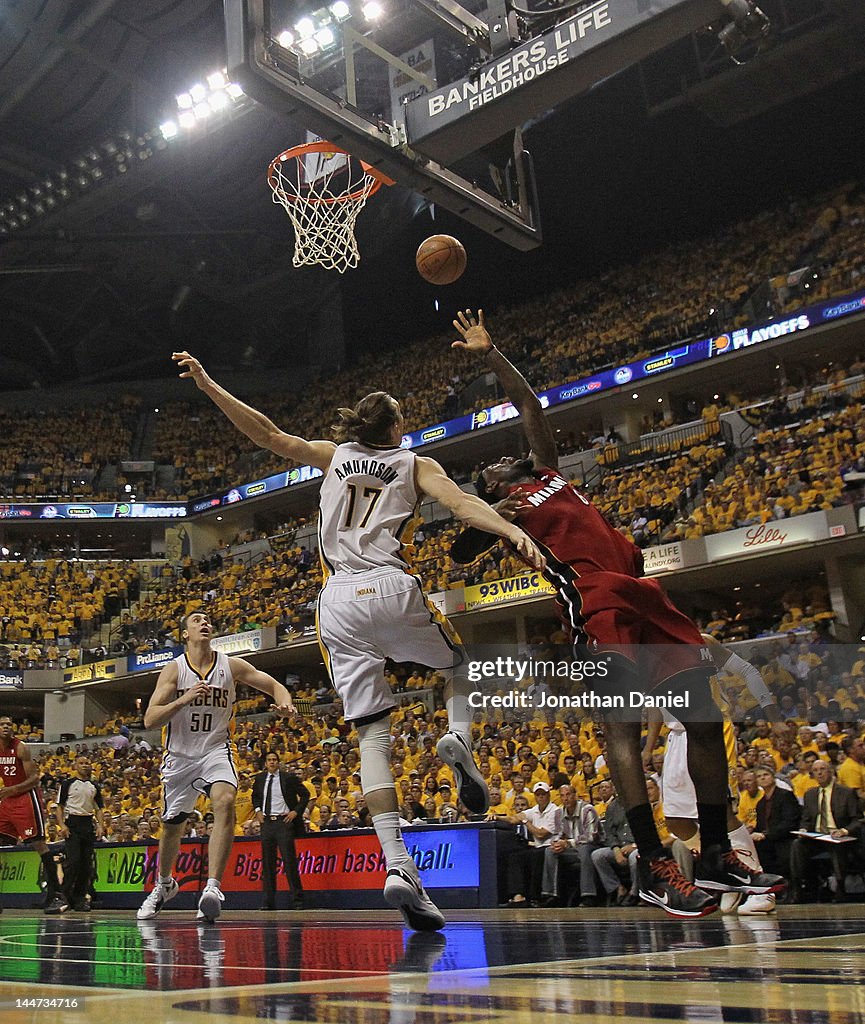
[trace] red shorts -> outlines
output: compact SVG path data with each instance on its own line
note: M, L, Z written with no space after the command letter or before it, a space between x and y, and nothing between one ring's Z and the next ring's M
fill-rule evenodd
M31 842L44 838L46 825L45 814L41 799L36 790L31 791L0 801L0 835L24 842Z
M648 690L657 689L680 673L699 668L712 675L714 669L708 649L694 623L672 603L655 581L609 572L596 572L581 577L574 583L580 602L579 614L584 621L583 630L587 642L593 651L616 650L639 666Z

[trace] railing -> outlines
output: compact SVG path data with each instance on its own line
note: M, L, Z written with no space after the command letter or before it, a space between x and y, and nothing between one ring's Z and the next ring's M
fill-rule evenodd
M636 441L608 445L600 453L600 462L605 466L629 466L661 457L671 456L702 443L712 442L731 446L733 442L733 434L729 425L721 419L709 421L702 420L680 427L642 436Z

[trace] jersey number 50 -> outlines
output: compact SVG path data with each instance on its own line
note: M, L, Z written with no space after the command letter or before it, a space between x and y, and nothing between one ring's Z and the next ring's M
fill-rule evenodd
M212 728L212 713L206 713L202 714L194 711L190 716L190 732L197 732L202 731L209 732Z

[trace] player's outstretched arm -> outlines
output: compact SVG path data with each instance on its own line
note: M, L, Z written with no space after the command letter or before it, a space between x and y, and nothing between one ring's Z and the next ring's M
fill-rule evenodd
M483 310L479 309L476 316L471 310L460 311L453 323L463 340L453 342L452 347L484 358L502 385L509 399L519 412L527 438L537 463L553 469L558 468L558 453L552 430L546 418L540 401L527 381L511 362L497 350L485 325Z
M758 702L767 721L780 726L784 726L776 699L766 684L758 669L730 649L726 647L709 634L703 633L702 637L709 647L715 664L718 669L724 669L732 674L741 676L751 694Z
M546 563L544 557L536 545L523 530L505 519L479 498L462 491L455 482L448 477L441 466L434 459L417 457L417 485L425 494L449 508L457 517L468 525L508 540L525 560L538 569L543 569Z
M283 432L267 416L241 401L209 377L199 360L187 352L173 352L172 358L182 369L180 378L192 378L198 387L218 406L234 425L257 445L297 462L326 470L329 466L336 446L333 442L325 440L308 441L300 437Z
M235 681L248 685L271 697L273 701L270 710L281 716L289 716L297 713L290 693L285 686L268 674L256 669L253 665L241 658L231 657L229 661L232 674Z

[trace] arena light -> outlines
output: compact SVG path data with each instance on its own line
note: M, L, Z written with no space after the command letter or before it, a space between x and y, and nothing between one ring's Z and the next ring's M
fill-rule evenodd
M304 17L295 24L295 30L303 41L313 36L315 29L315 23L310 17Z
M213 111L218 111L223 109L229 104L230 100L224 91L220 90L212 93L208 98L207 103Z
M195 104L199 104L205 100L207 95L207 89L202 83L197 83L190 88L189 93L191 98Z
M314 54L318 51L318 44L313 36L308 38L303 39L300 44L300 48L303 53L310 56Z
M225 89L228 84L227 74L221 70L209 74L206 79L208 87L213 91L217 91Z
M196 121L204 120L211 116L213 112L208 103L204 102L199 102L195 107L193 111Z
M187 91L176 96L176 103L178 108L182 110L191 109L194 105L192 97Z
M330 5L329 9L336 20L341 21L347 20L351 15L351 10L348 3L343 0L336 0L336 2Z
M294 42L294 34L287 30L285 30L277 36L277 41L279 45L287 49L291 47Z
M227 92L230 97L235 100L238 100L245 95L242 88L238 83L230 83L227 88Z
M187 129L195 127L196 123L196 118L194 112L191 110L185 110L178 116L178 124L180 128Z
M335 40L334 34L331 28L326 26L316 32L314 37L320 47L324 48L333 44Z
M383 15L384 11L382 5L375 0L367 0L367 2L363 4L362 10L365 18L370 21L376 21Z
M168 140L177 136L179 132L179 128L177 122L173 120L164 121L160 126L160 131L164 139Z

